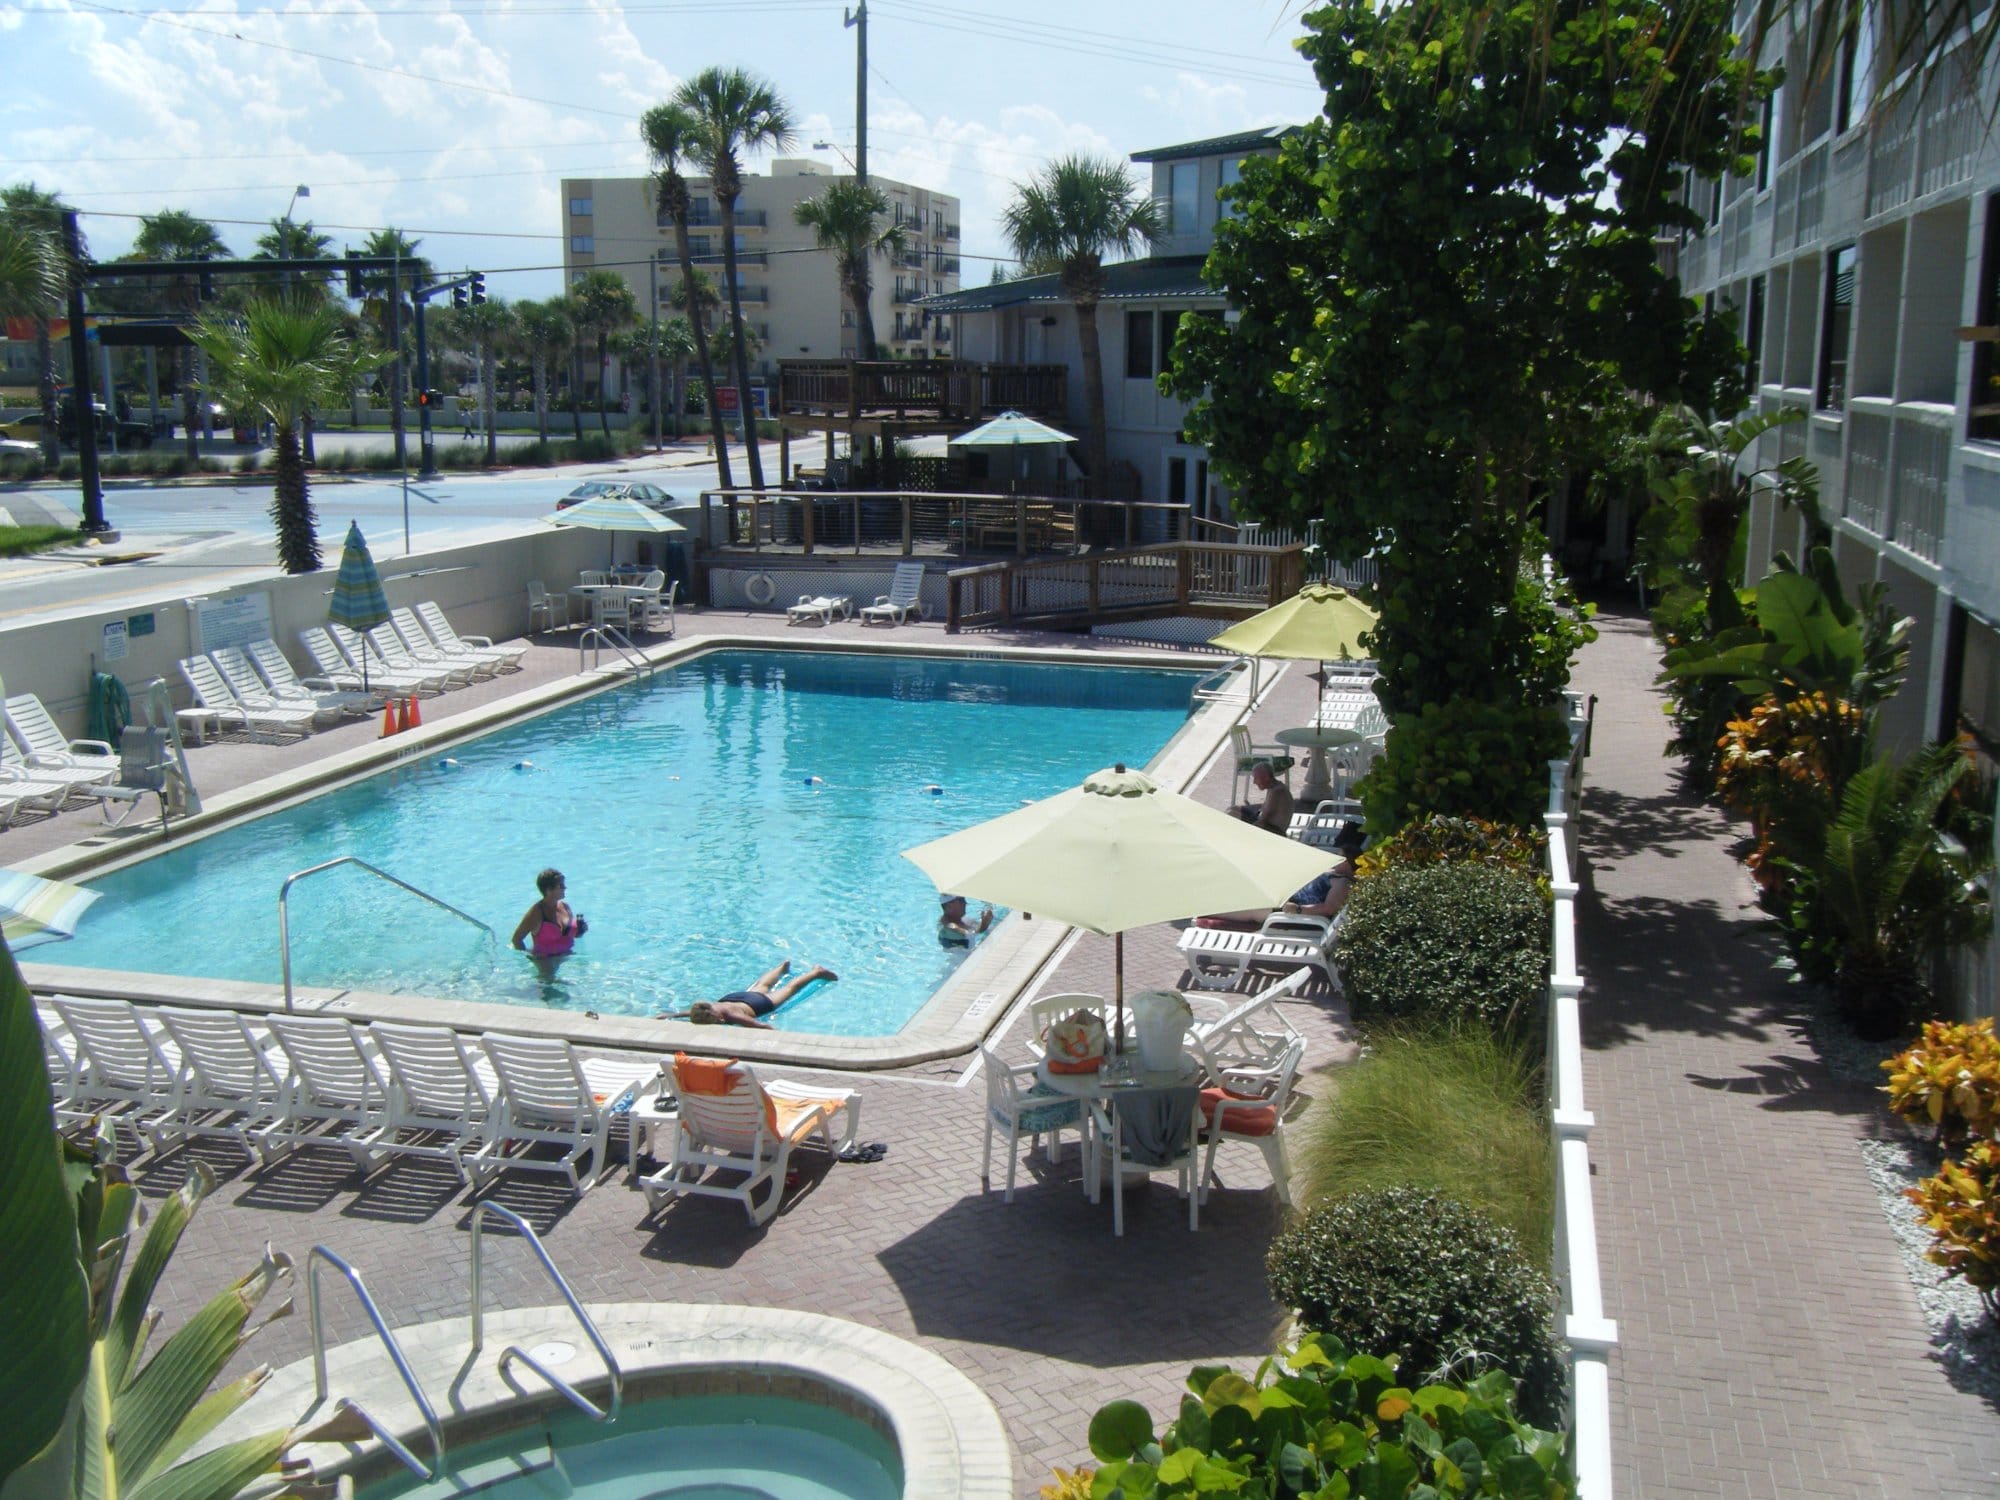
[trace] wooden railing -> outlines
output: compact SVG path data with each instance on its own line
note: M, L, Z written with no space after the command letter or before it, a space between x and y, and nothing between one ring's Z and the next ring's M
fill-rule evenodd
M959 360L780 360L779 365L779 411L786 415L834 415L855 418L870 414L977 421L1010 409L1059 417L1065 414L1067 401L1067 367L1060 365L991 365Z
M731 487L702 493L702 534L714 546L793 551L809 556L820 550L913 554L919 545L942 552L1013 551L1018 557L1098 545L1134 546L1147 537L1173 542L1186 536L1189 506L1179 503L1110 501L995 494L947 494L907 491L781 491ZM725 507L717 526L714 506Z
M1183 614L1234 617L1270 607L1296 594L1304 579L1303 546L1249 547L1186 540L1084 556L998 563L954 570L947 577L947 632L987 626L1072 626L1104 620L1146 618Z

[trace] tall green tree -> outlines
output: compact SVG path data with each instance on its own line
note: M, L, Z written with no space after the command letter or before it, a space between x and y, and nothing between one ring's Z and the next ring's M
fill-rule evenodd
M392 226L373 231L361 247L361 255L399 259L403 264L399 270L365 272L362 276L362 314L368 321L380 345L393 356L388 368L391 421L397 465L407 465L407 430L404 394L407 388L406 344L412 333L414 307L411 292L431 272L429 262L418 253L420 242Z
M594 270L586 273L572 285L569 294L573 309L572 317L580 343L585 337L594 341L600 423L603 434L609 436L605 394L610 337L637 322L637 302L622 277L608 270Z
M256 238L251 259L274 260L283 259L334 260L331 235L317 231L311 221L300 221L284 218L270 220L270 227ZM322 295L326 294L333 271L279 272L272 279L274 284L308 289Z
M499 297L492 297L481 304L465 308L461 315L471 336L473 356L489 464L497 462L497 366L501 354L510 347L518 336L518 325L512 305Z
M908 240L899 224L882 222L890 215L890 202L878 188L845 178L831 183L821 195L795 205L795 222L813 231L818 248L833 254L839 283L855 314L859 357L871 361L880 357L872 315L872 260L878 255L897 256L904 252Z
M539 439L545 445L549 440L549 364L570 347L571 337L567 298L558 297L545 301L524 300L514 304L517 335L521 349L529 360Z
M314 408L341 398L361 373L385 361L388 356L366 354L350 332L342 311L324 297L299 288L282 296L254 298L237 318L205 317L191 333L210 361L212 389L232 411L263 413L277 428L274 494L271 508L281 565L291 574L315 571L322 563L301 440L302 427Z
M1424 0L1380 10L1363 0L1340 0L1307 14L1303 48L1328 96L1324 114L1286 139L1277 156L1246 158L1204 275L1239 310L1236 319L1185 319L1164 386L1192 405L1189 425L1251 519L1322 522L1325 544L1339 556L1380 555L1380 621L1372 639L1395 729L1370 786L1370 826L1429 812L1531 817L1548 757L1566 753L1559 698L1581 627L1536 581L1539 506L1549 474L1587 467L1601 435L1591 413L1614 409L1633 392L1711 412L1740 404L1742 353L1728 321L1703 321L1654 257L1655 235L1697 222L1679 199L1688 174L1745 170L1742 101L1770 86L1737 57L1725 0L1556 0L1498 13L1464 0Z
M1014 251L1030 268L1053 267L1075 311L1086 404L1086 457L1092 494L1108 495L1109 462L1102 359L1097 313L1104 286L1104 260L1107 254L1129 255L1158 238L1164 227L1159 209L1120 162L1073 154L1050 164L1036 180L1017 186L1015 199L1003 210L1002 223Z
M56 375L52 322L65 313L65 302L74 270L64 242L64 214L70 210L56 194L41 190L31 181L0 188L0 222L41 234L55 248L62 281L52 304L28 312L34 328L38 400L41 419L41 438L45 464L53 470L60 461L60 448ZM79 242L79 252L87 256L87 249Z
M65 263L60 242L45 230L0 213L0 317L29 319L40 333L62 308L67 286ZM49 387L50 400L44 404L42 439L44 462L53 462L56 437L53 415L53 385Z
M712 439L717 460L719 485L725 489L733 487L726 425L713 395L715 388L714 367L707 332L708 304L700 293L700 274L694 269L690 235L691 197L681 164L693 159L693 145L701 125L695 113L674 100L650 108L641 119L641 135L655 169L655 190L658 209L672 222L682 278L674 304L687 313L703 383Z
M201 262L228 256L228 248L216 226L185 210L168 209L142 217L133 246L133 257L139 260ZM172 376L178 394L186 455L191 460L198 458L200 429L197 408L200 352L195 348L173 348ZM199 274L185 273L169 277L164 286L169 307L179 321L190 321L200 308Z
M730 308L733 369L746 440L746 456L751 486L762 489L764 482L751 388L736 253L736 207L742 184L742 158L765 149L781 150L793 141L793 126L788 107L772 85L742 69L709 67L681 86L674 100L694 116L699 126L690 144L691 157L707 170L720 213L725 288Z
M644 386L647 411L653 414L655 431L664 415L662 382L665 370L677 370L693 352L691 330L685 317L672 317L656 322L642 322L628 331L612 337L611 348L629 372L637 372ZM675 425L675 436L681 435L678 416Z

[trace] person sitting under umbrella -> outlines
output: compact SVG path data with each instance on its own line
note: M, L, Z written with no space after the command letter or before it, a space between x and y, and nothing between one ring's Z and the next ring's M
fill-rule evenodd
M1283 836L1287 834L1295 807L1293 795L1285 784L1277 779L1273 763L1268 760L1260 760L1252 767L1251 778L1253 786L1264 795L1262 803L1257 805L1246 804L1230 809L1234 815L1270 832Z

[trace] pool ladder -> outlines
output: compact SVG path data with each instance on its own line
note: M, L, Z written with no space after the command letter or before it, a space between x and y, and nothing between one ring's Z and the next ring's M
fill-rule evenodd
M319 1284L320 1266L331 1265L352 1288L403 1385L418 1407L432 1450L428 1465L363 1406L343 1396L334 1409L352 1414L406 1467L425 1481L436 1479L443 1471L447 1443L436 1412L358 1271L324 1245L315 1245L307 1259L308 1300L317 1402L327 1397L326 1341ZM482 1231L487 1213L499 1215L518 1231L605 1365L609 1378L609 1403L600 1407L516 1344L502 1350L498 1365L503 1374L512 1360L524 1364L594 1422L615 1423L622 1408L623 1375L616 1358L532 1228L519 1214L497 1203L482 1200L474 1209L469 1250L471 1350L483 1348L483 1315L481 1291Z
M610 646L639 677L650 676L655 666L630 638L612 626L602 625L585 630L578 640L579 671L597 670L604 646ZM585 662L586 650L590 653L587 668Z
M490 925L443 900L357 857L343 856L293 873L283 882L278 898L278 917L285 1012L293 1012L294 1004L288 922L288 898L293 885L302 880L345 865L353 865L386 882L402 889L481 929L491 938L495 935Z

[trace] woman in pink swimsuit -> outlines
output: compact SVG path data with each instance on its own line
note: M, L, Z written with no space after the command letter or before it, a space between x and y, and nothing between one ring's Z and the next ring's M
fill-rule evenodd
M559 871L551 868L541 871L536 881L541 897L528 910L515 930L511 942L514 947L528 952L539 961L559 960L573 951L575 941L587 931L587 921L574 913L564 898L565 880Z

